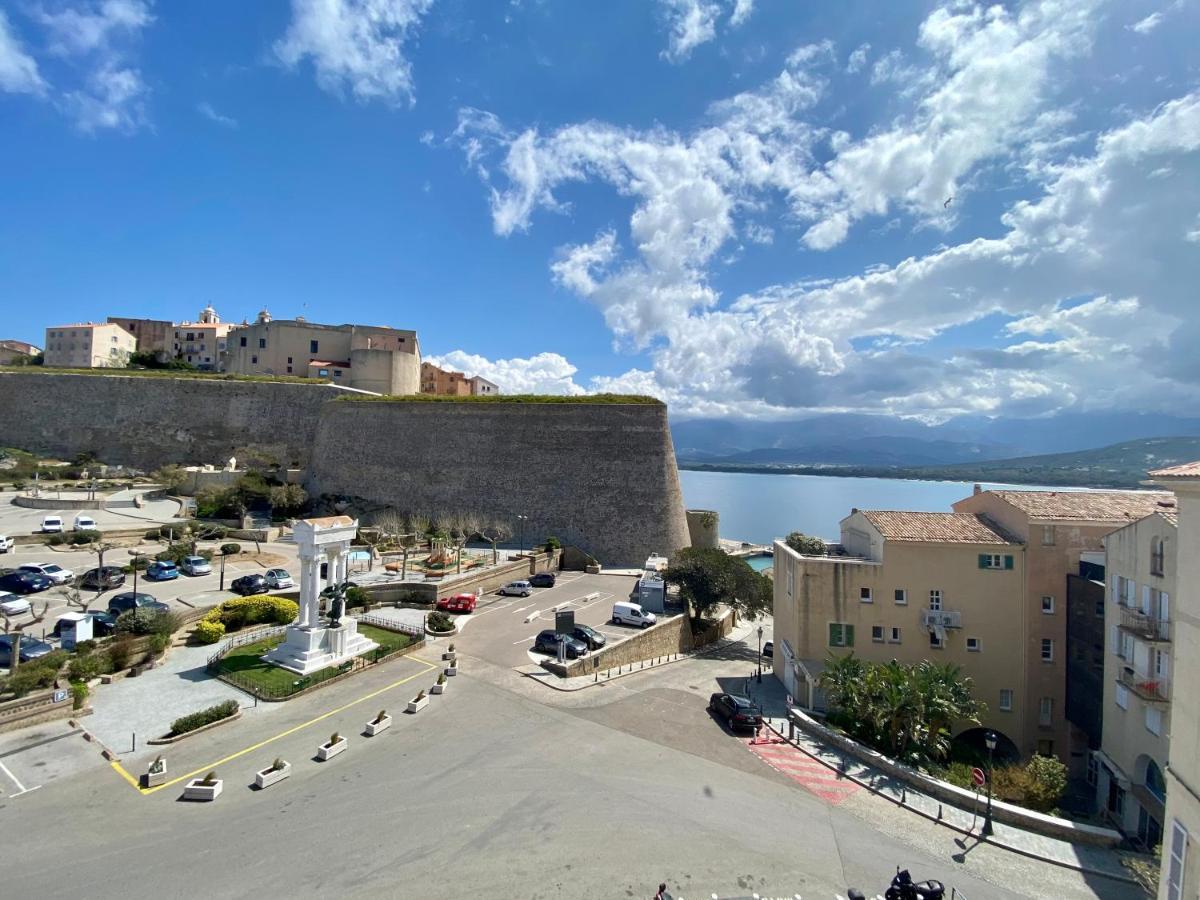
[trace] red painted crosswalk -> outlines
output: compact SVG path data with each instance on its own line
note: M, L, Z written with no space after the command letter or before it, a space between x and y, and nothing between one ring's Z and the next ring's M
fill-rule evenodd
M833 805L839 804L862 788L859 784L839 774L786 742L757 743L747 741L748 749L769 765L798 783L807 790Z

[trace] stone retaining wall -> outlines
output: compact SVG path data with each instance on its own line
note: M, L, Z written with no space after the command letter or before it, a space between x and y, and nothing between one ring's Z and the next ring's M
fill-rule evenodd
M575 677L679 653L690 653L728 634L735 623L735 615L728 611L708 632L700 636L693 636L689 617L685 613L662 619L653 627L634 633L630 637L561 666L554 662L545 666L563 677Z

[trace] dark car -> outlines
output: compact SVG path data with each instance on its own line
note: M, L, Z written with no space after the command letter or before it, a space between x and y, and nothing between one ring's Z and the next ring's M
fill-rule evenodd
M574 629L573 634L574 637L585 644L591 650L596 650L606 646L606 636L589 626L582 624L577 624Z
M731 729L747 728L756 729L762 725L762 715L745 696L723 693L715 693L710 696L709 710L715 714L725 719Z
M565 656L572 659L585 655L588 650L587 644L575 637L564 635L559 635L553 630L544 630L537 635L533 648L535 652L545 653L557 656L558 652L558 645L560 641L564 644Z
M231 590L240 595L245 596L269 592L269 587L265 578L262 574L250 574L238 578L233 581L231 585Z
M23 571L16 571L0 577L0 591L21 595L36 593L49 589L52 585L52 581L47 576Z
M115 633L116 617L107 611L89 610L84 614L92 620L93 636L98 638L108 636ZM61 619L56 622L52 633L54 637L61 637L63 623Z
M773 657L773 641L767 641L762 646L762 650L761 652L762 656L769 659Z
M47 643L29 636L23 636L20 645L19 657L22 662L27 662L46 655L52 651L53 647ZM0 667L11 668L12 660L12 647L15 637L9 634L0 635Z
M123 592L110 598L108 606L108 613L116 617L125 612L136 609L145 609L165 611L169 611L169 606L151 595L143 593Z
M80 580L80 587L93 590L105 590L123 586L126 580L126 575L119 567L111 566L105 566L101 568L93 568L84 573Z
M528 579L530 584L535 587L554 587L556 583L556 575L552 572L541 572L533 575Z

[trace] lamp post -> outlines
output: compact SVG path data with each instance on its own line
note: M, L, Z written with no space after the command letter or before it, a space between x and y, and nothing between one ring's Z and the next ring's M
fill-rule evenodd
M220 553L220 580L219 589L224 592L225 586L225 561L226 555L222 550Z
M982 831L982 836L991 836L993 832L992 809L993 754L997 744L997 734L990 730L985 733L985 742L988 752L988 761L987 782L988 788L986 813Z
M763 627L760 625L757 630L758 642L758 653L757 674L756 678L757 682L761 684L762 680L762 666L761 662L762 658L762 649Z
M520 524L519 528L520 534L520 553L524 555L524 537L525 523L528 519L528 516L524 515L517 515L516 517Z
M133 551L132 556L133 582L133 591L136 596L137 592L138 572L138 561L140 557L139 553ZM103 573L101 570L101 579L103 579Z

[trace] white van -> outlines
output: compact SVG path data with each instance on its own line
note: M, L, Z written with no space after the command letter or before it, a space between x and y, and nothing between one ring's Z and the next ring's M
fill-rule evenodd
M99 530L96 522L91 516L80 514L75 517L74 522L74 531Z
M533 589L531 583L526 580L521 580L508 583L498 590L497 593L502 596L514 596L527 597L531 595Z
M7 553L13 549L14 543L13 539L5 535L0 534L0 553Z
M41 529L42 533L61 533L64 529L62 517L56 516L47 516L43 518Z
M632 602L621 602L613 603L612 623L636 626L644 628L656 624L656 614L644 610L640 604Z

